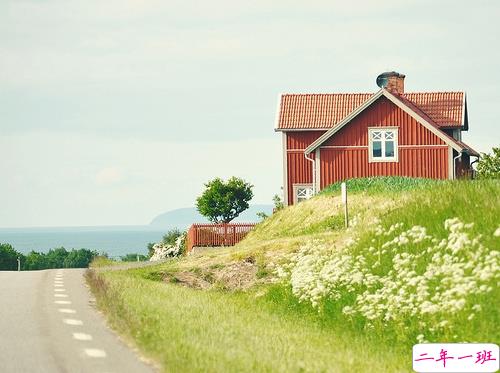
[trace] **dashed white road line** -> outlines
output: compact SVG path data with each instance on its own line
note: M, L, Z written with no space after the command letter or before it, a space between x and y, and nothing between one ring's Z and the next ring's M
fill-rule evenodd
M83 325L83 322L81 320L73 319L63 319L63 321L65 324L72 325Z
M61 308L57 310L61 313L75 314L76 312L76 310L72 309L65 308Z
M62 304L67 305L72 304L72 302L67 300L57 300L53 302L56 304Z
M54 279L54 297L68 297L68 294L60 294L65 291L62 279L62 271L58 270ZM107 354L104 350L100 349L92 348L87 348L83 350L87 356L93 358L106 358ZM86 341L90 341L94 338L89 334L76 332L71 334L75 340ZM68 325L78 326L83 324L83 320L64 318L63 322ZM65 314L75 314L76 310L68 308L58 308L58 312ZM54 303L67 305L71 304L72 302L68 300L55 300Z
M84 349L85 353L90 357L97 358L103 358L107 356L106 352L104 350L98 349Z
M84 333L72 333L74 339L78 340L87 341L92 340L92 336L88 334Z

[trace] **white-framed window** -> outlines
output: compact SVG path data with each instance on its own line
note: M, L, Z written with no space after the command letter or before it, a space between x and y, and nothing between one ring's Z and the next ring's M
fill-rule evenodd
M311 184L295 184L293 185L294 197L294 204L299 203L312 197L314 193L313 192L313 185Z
M398 127L393 127L389 128L385 127L368 128L369 146L369 162L398 162Z

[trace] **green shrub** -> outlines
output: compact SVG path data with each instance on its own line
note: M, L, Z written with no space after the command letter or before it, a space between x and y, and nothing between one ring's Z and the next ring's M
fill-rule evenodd
M49 264L48 263L46 254L37 252L36 251L32 251L26 256L23 268L25 270L37 270L50 268Z
M184 232L178 229L179 228L175 228L170 230L163 236L162 240L162 244L163 243L167 245L175 245L178 238L183 235Z
M69 252L64 248L50 249L47 253L40 253L32 250L25 258L23 264L23 270L38 270L56 268L88 268L94 257L98 256L98 252L87 249L73 249Z
M130 253L120 257L121 261L126 262L145 261L149 260L148 259L148 256L141 254L134 253Z
M84 249L80 249L78 250L72 249L65 258L62 265L66 268L88 268L90 264L94 257L99 254L95 251Z
M24 261L24 256L20 253L15 250L10 244L4 244L0 243L0 270L17 270L18 264L17 259L21 257L21 263L25 262Z
M491 154L482 153L482 156L477 165L477 178L482 179L500 179L500 148L496 148L494 147Z

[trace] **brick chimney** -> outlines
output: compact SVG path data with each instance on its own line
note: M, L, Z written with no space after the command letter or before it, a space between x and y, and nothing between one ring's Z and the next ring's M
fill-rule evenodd
M393 72L384 73L387 78L387 84L385 88L392 93L401 94L405 93L404 92L404 83L405 75L393 71Z

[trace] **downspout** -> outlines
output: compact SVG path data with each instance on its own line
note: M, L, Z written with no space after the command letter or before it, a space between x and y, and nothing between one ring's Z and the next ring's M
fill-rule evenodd
M312 179L313 191L313 195L317 194L316 193L316 173L315 160L312 158L308 157L308 153L304 153L305 159L311 162L312 164Z
M453 158L453 175L454 175L453 179L456 180L456 160L461 157L463 152L465 151L463 149L457 156Z
M476 178L475 177L476 171L473 167L473 164L477 163L480 159L480 156L477 156L475 161L474 161L470 163L470 167L472 171L472 179Z

